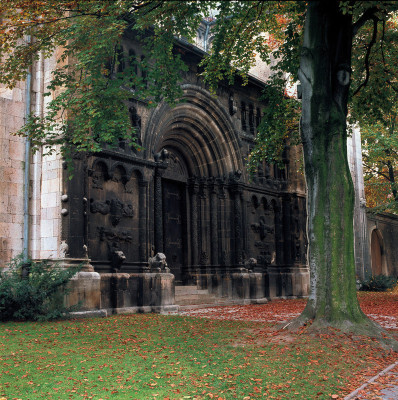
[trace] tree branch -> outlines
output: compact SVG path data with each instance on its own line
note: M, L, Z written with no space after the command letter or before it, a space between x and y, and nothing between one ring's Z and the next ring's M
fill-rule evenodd
M372 7L368 9L367 9L357 21L353 24L353 28L352 33L353 37L357 34L360 28L368 21L372 19L377 18L374 14L378 11L378 7Z
M369 59L372 47L376 43L377 33L377 26L379 19L375 16L373 15L372 20L373 18L373 31L372 38L367 48L367 51L365 57L365 64L366 74L365 79L354 92L353 95L354 96L359 92L361 88L366 86L369 80L370 72L369 63Z
M384 174L384 173L379 171L379 170L376 169L371 167L364 162L363 164L365 168L366 168L375 173L376 175L381 176L387 179L387 181L390 181L389 176Z

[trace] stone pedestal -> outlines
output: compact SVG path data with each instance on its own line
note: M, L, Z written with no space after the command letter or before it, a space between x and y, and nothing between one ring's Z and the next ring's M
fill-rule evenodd
M78 305L78 311L89 311L101 309L101 299L100 276L93 268L90 264L90 260L86 259L75 259L65 258L58 260L54 260L60 267L65 268L75 267L77 265L82 264L83 266L80 272L76 273L71 279L68 285L70 292L65 297L65 305L69 307Z
M156 273L136 273L132 274L126 273L101 273L100 277L101 281L101 307L107 310L109 314L115 313L158 312L174 311L178 308L174 303L175 297L174 274L162 272Z
M232 282L232 298L237 299L250 300L250 280L249 273L247 272L237 272L231 274Z
M308 296L309 290L309 270L305 267L298 267L296 268L287 268L280 270L276 268L268 268L266 287L268 287L268 292L267 297L271 298L271 299L279 297L303 297Z
M177 310L178 306L175 306L175 292L174 275L170 273L152 273L151 282L152 280L152 287L151 294L152 292L151 304L153 312L158 312L172 311Z
M268 301L266 297L265 288L265 276L263 273L255 272L250 272L249 274L250 286L250 298L252 303L258 304L262 304L267 302Z

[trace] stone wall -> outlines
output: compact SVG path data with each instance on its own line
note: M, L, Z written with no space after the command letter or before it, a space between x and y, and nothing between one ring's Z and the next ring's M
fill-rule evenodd
M10 259L23 252L24 230L24 185L26 142L25 138L11 135L23 126L27 111L27 82L20 82L13 90L0 87L0 258L0 266L4 266ZM41 149L34 154L30 153L29 171L28 248L29 256L34 259L54 258L59 256L61 224L61 200L63 180L62 161L61 156L55 152L50 155L45 155ZM30 87L30 111L38 116L42 116L51 97L44 97L43 94L51 78L51 72L55 66L56 54L44 60L42 56L32 65L30 72L31 76Z
M23 126L25 114L26 88L25 82L20 82L13 90L0 87L0 267L5 265L11 258L22 252L23 222L23 203L25 139L11 135Z
M367 248L371 263L371 271L373 275L383 274L398 277L398 248L397 244L398 232L398 216L391 214L383 213L379 214L375 214L368 210L367 213L367 235L368 237Z
M398 216L385 213L375 214L370 210L366 208L366 201L365 197L362 160L361 137L359 128L354 126L352 134L348 139L347 144L347 150L349 163L355 191L354 218L354 239L355 261L357 277L362 280L367 278L372 275L382 275L398 276L398 249L396 242L398 235Z
M187 44L181 46L182 54L190 69L181 77L185 101L172 108L162 102L155 108L149 108L147 103L132 96L128 105L132 124L136 129L136 140L143 145L142 151L136 151L127 141L112 149L105 148L99 154L81 155L73 159L76 164L73 179L68 179L62 157L56 152L46 155L42 149L30 155L29 206L29 255L34 259L50 258L67 266L83 261L88 265L72 282L73 292L68 302L84 299L84 309L120 309L142 307L155 311L174 304L174 283L188 285L196 283L199 289L207 289L226 298L261 301L266 297L306 295L308 290L308 269L306 265L305 210L305 190L303 177L300 172L300 149L286 148L283 169L265 163L259 164L257 174L250 178L246 166L247 157L253 147L257 129L266 106L260 99L264 84L258 78L250 77L248 86L220 84L216 97L211 95L198 74L198 68L203 52ZM22 126L25 113L24 85L11 91L3 90L1 101L3 156L0 171L4 176L0 199L4 205L0 213L0 255L4 263L23 249L23 179L24 139L9 136L12 131ZM44 97L57 54L48 59L39 58L32 67L31 112L43 117L51 97ZM155 253L165 251L172 274L153 277L149 274L148 258ZM126 52L142 57L142 50L137 42L127 39L122 43ZM246 260L257 258L257 265L251 269L244 268Z
M46 154L46 150L41 149L31 156L30 173L30 191L29 252L32 259L55 258L59 257L61 225L61 211L62 207L61 203L62 187L63 183L62 178L62 159L60 154L56 150L50 154ZM42 96L51 80L51 74L56 64L56 58L57 54L47 59L40 57L34 64L32 70L32 106L31 111L38 116L43 116L47 105L51 100L51 96L46 97Z

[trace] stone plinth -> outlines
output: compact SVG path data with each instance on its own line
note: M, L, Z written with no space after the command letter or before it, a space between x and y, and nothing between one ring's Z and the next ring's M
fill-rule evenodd
M178 308L174 305L175 298L174 275L170 273L159 272L159 273L100 273L101 285L101 307L107 310L109 314L114 313L158 312L174 311Z
M75 267L76 265L83 264L82 269L72 277L68 285L70 292L65 297L65 305L69 307L78 305L79 311L97 310L101 309L100 282L100 275L96 272L94 272L93 268L90 264L90 260L86 259L72 259L64 258L66 259L54 260L59 266L64 268Z
M266 286L268 289L267 297L271 298L271 299L279 297L304 297L308 296L309 290L309 271L307 267L287 268L281 270L274 268L269 268L266 277Z

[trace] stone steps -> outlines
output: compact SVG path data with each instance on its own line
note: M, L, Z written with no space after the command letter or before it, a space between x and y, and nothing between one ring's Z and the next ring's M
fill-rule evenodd
M219 304L219 299L217 299L215 295L210 294L207 289L205 290L199 290L196 285L191 285L189 286L175 286L175 304L180 306L195 305L210 305Z

